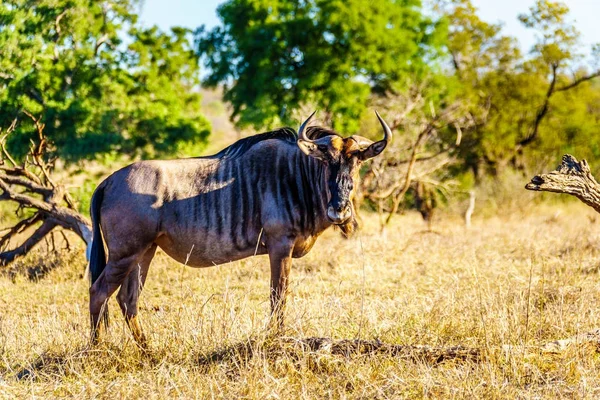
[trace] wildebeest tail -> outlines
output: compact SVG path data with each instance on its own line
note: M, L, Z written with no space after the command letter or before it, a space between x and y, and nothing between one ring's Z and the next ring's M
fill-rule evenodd
M100 211L104 195L104 186L102 183L94 193L92 197L90 211L92 222L93 236L90 257L89 271L90 275L91 283L92 284L96 281L106 266L106 255L100 225Z

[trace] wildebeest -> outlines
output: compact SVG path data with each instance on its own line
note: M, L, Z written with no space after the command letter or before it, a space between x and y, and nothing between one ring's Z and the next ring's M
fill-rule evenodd
M193 267L206 267L221 264L268 252L271 272L270 293L272 320L278 327L282 325L287 283L293 258L301 257L309 251L320 234L332 225L338 225L344 233L350 234L355 227L355 211L351 202L361 162L380 154L392 139L391 130L377 112L378 118L384 132L384 138L376 143L358 135L343 138L333 131L318 127L307 127L314 113L300 126L297 136L292 129L286 128L242 139L213 156L165 161L143 161L132 164L112 174L99 185L93 195L91 203L93 238L89 268L91 277L90 306L93 342L98 341L100 322L106 315L105 305L108 298L120 287L117 300L137 343L145 347L145 338L137 319L137 301L148 274L149 265L158 246L177 261ZM107 261L103 237L108 251Z

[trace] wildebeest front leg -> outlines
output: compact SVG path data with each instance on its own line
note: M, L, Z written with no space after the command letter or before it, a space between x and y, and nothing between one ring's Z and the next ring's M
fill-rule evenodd
M134 266L122 284L117 295L117 299L122 312L136 342L140 347L145 348L147 347L146 339L138 319L138 300L146 280L150 264L155 254L157 246L153 244L146 252L139 263Z
M271 275L270 287L271 291L270 295L271 309L271 319L270 323L271 327L279 331L283 328L285 307L289 275L292 263L292 258L293 242L288 241L271 244L268 249L270 261Z

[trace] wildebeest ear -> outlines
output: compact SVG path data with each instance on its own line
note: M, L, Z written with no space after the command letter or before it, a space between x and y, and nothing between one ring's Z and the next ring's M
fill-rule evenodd
M319 144L317 141L309 141L298 139L297 143L302 152L309 156L316 158L322 161L327 161L327 146Z
M359 152L359 158L364 161L374 157L378 155L384 150L387 145L387 141L382 140L384 141L380 141L370 144L366 149Z

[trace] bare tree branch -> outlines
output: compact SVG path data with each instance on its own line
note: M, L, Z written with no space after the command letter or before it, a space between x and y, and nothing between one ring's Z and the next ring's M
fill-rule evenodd
M13 168L0 165L0 169L7 175L12 176L23 176L32 181L36 183L41 185L42 183L38 176L33 173L23 166L17 166Z
M573 156L567 154L563 156L561 165L555 170L549 173L534 176L531 180L525 187L528 190L570 194L576 197L589 206L600 212L600 186L592 174L589 166L586 160L579 161Z
M46 219L42 224L25 242L13 250L0 253L0 266L3 266L11 262L16 258L25 254L34 246L38 243L49 233L58 225L53 219Z
M35 213L32 217L20 221L12 227L5 229L6 233L0 237L0 249L4 248L3 247L13 236L22 232L36 223L40 221L40 214Z
M82 224L88 226L88 230L90 225L86 218L85 218L78 213L66 207L59 206L53 203L44 201L22 193L18 193L11 189L9 185L0 178L0 188L3 192L0 199L5 200L12 200L23 206L36 209L63 222L65 225L70 227L83 238L83 230L78 226Z
M557 77L558 63L554 63L551 65L552 71L552 78L550 83L542 106L538 111L532 127L528 136L518 143L517 150L533 142L537 137L540 124L548 112L550 100L555 93L563 91L567 91L576 87L582 83L593 79L600 76L600 70L596 71L593 73L579 78L569 84L557 88L556 85Z
M53 39L54 43L54 60L55 62L59 60L58 42L60 38L61 34L61 30L60 23L61 20L67 12L69 10L65 10L56 17L55 22L55 32L56 32Z
M41 121L41 116L36 119L31 113L26 110L23 110L23 113L29 117L33 121L35 126L38 133L39 141L37 146L32 147L30 153L35 163L39 167L43 174L47 183L49 183L54 189L56 185L52 180L49 173L48 168L42 157L46 150L47 144L46 138L43 133L45 126Z
M567 91L579 85L584 82L591 80L592 80L597 77L600 77L600 70L598 70L593 73L579 78L569 84L555 89L555 92Z
M403 186L399 187L398 186L399 192L393 196L393 204L392 208L387 217L385 221L385 225L388 225L392 218L398 210L399 205L410 186L413 172L417 157L417 153L420 148L423 138L430 133L433 129L433 125L429 124L419 135L413 147L410 160L404 180Z
M94 52L95 55L97 55L100 48L102 44L106 42L108 39L109 38L107 34L103 34L96 42Z
M40 194L46 198L49 198L54 192L52 189L38 184L27 179L22 177L13 176L9 176L3 173L0 173L0 180L12 185L18 185L23 187L34 193Z
M8 159L14 168L17 164L8 151L6 147L6 140L9 135L13 132L19 119L15 118L11 124L7 129L6 133L0 137L0 148L4 157L0 158L0 166L4 164L3 158ZM0 131L1 133L1 128Z
M94 55L97 55L100 48L102 44L106 42L109 38L108 34L104 33L101 37L97 39L94 50ZM101 30L102 31L104 31L107 25L108 14L108 10L106 4L103 4L102 7L103 20L103 24Z
M558 63L554 63L551 65L552 71L552 78L547 91L542 107L538 111L535 118L534 123L527 137L522 140L517 144L519 148L523 147L533 142L537 137L540 124L546 114L548 110L550 99L555 92L555 88L557 76Z
M2 146L3 159L8 159L13 166L7 166L5 162L0 162L0 201L11 201L18 205L17 212L25 208L35 210L34 215L23 219L11 228L4 229L0 238L0 247L5 247L10 240L19 234L23 233L39 221L43 221L41 226L26 239L23 243L12 250L0 253L0 265L7 263L28 252L34 245L38 243L57 226L73 231L87 244L91 243L92 236L91 227L88 219L79 213L64 187L56 183L51 176L52 165L45 160L45 153L47 146L47 141L43 133L44 126L41 122L41 118L35 118L31 113L23 111L33 121L38 133L38 141L32 143L28 157L19 165L10 155L6 147ZM5 135L0 143L4 145Z

